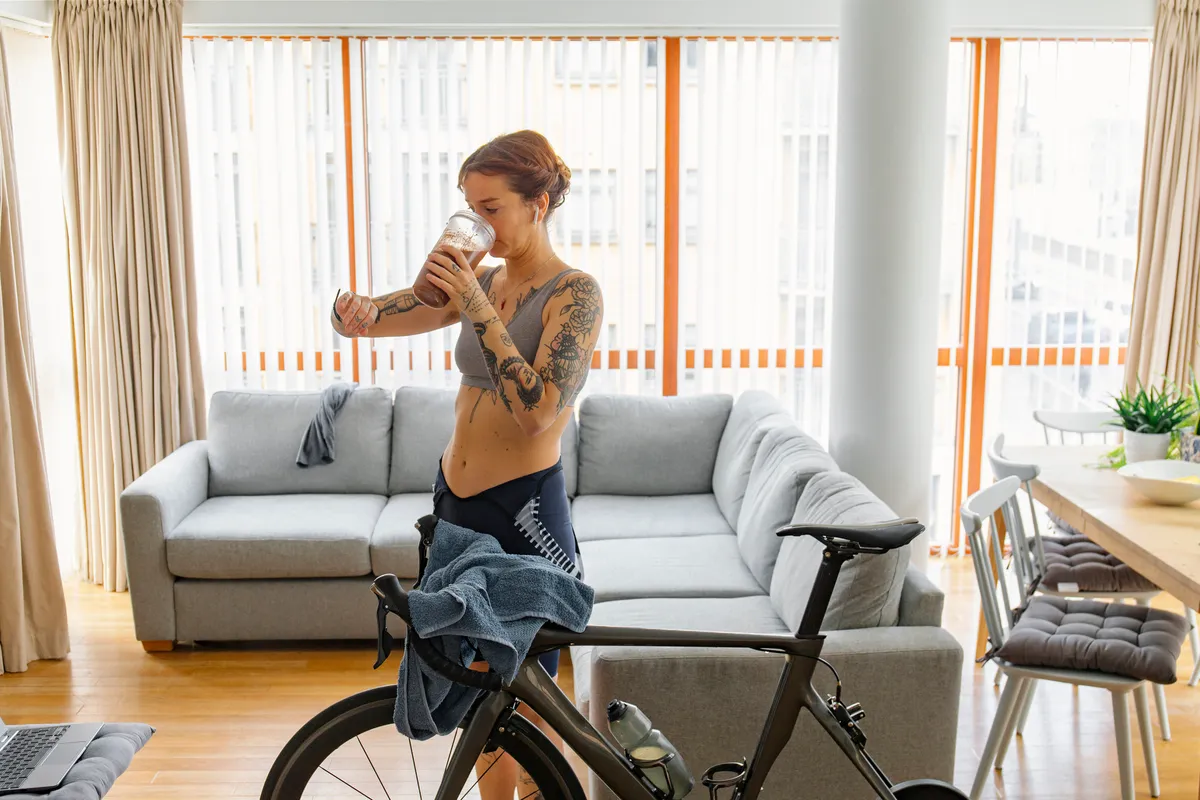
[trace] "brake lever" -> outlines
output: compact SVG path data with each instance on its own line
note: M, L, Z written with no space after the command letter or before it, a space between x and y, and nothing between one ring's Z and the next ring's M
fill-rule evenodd
M389 610L383 597L377 595L377 623L378 627L377 648L377 660L372 669L378 669L389 657L394 647L395 640L387 629L387 617Z

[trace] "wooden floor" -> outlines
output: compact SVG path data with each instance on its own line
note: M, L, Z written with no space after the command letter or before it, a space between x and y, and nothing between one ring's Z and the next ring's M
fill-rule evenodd
M108 797L116 799L257 797L270 763L291 734L315 712L349 693L395 680L396 659L374 672L374 644L330 645L302 649L270 647L185 648L149 656L134 639L128 594L107 594L98 588L71 583L67 585L73 653L65 661L33 663L27 673L0 675L0 717L11 723L74 721L140 721L157 726L157 732ZM1111 706L1106 692L1051 685L1040 690L1024 739L1016 741L1003 775L986 789L984 797L1097 800L1120 797ZM945 623L967 651L960 709L956 784L968 789L998 700L991 667L972 664L978 607L969 561L932 561L929 574L947 593ZM1200 776L1200 687L1186 687L1192 656L1186 648L1179 665L1180 681L1167 688L1173 740L1156 742L1163 798L1197 799ZM1139 749L1134 739L1138 797L1150 796ZM1158 605L1180 611L1169 598Z

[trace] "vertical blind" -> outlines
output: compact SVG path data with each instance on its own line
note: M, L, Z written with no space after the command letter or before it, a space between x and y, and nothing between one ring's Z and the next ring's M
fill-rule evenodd
M200 317L206 382L209 388L312 389L349 374L349 343L334 334L329 324L330 304L339 286L345 287L349 271L342 45L337 40L259 39L185 39L184 58L198 281L201 290Z

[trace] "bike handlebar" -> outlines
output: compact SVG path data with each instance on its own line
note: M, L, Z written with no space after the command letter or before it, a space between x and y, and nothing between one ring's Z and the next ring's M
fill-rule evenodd
M417 655L441 676L460 684L487 691L498 691L503 685L501 677L493 671L482 672L469 669L451 660L429 642L419 636L413 626L407 592L395 575L389 573L377 577L372 584L372 591L385 602L389 610L401 617L407 626L406 646L411 646Z

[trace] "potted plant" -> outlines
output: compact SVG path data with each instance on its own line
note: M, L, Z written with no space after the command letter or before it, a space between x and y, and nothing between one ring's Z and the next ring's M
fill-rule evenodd
M1181 434L1180 453L1180 459L1194 463L1200 463L1200 387L1194 369L1191 369L1190 391L1192 400L1193 417Z
M1166 459L1171 446L1172 435L1190 420L1193 413L1191 398L1178 396L1170 387L1145 389L1139 380L1137 392L1131 396L1127 389L1117 396L1111 408L1117 415L1124 430L1125 463Z

